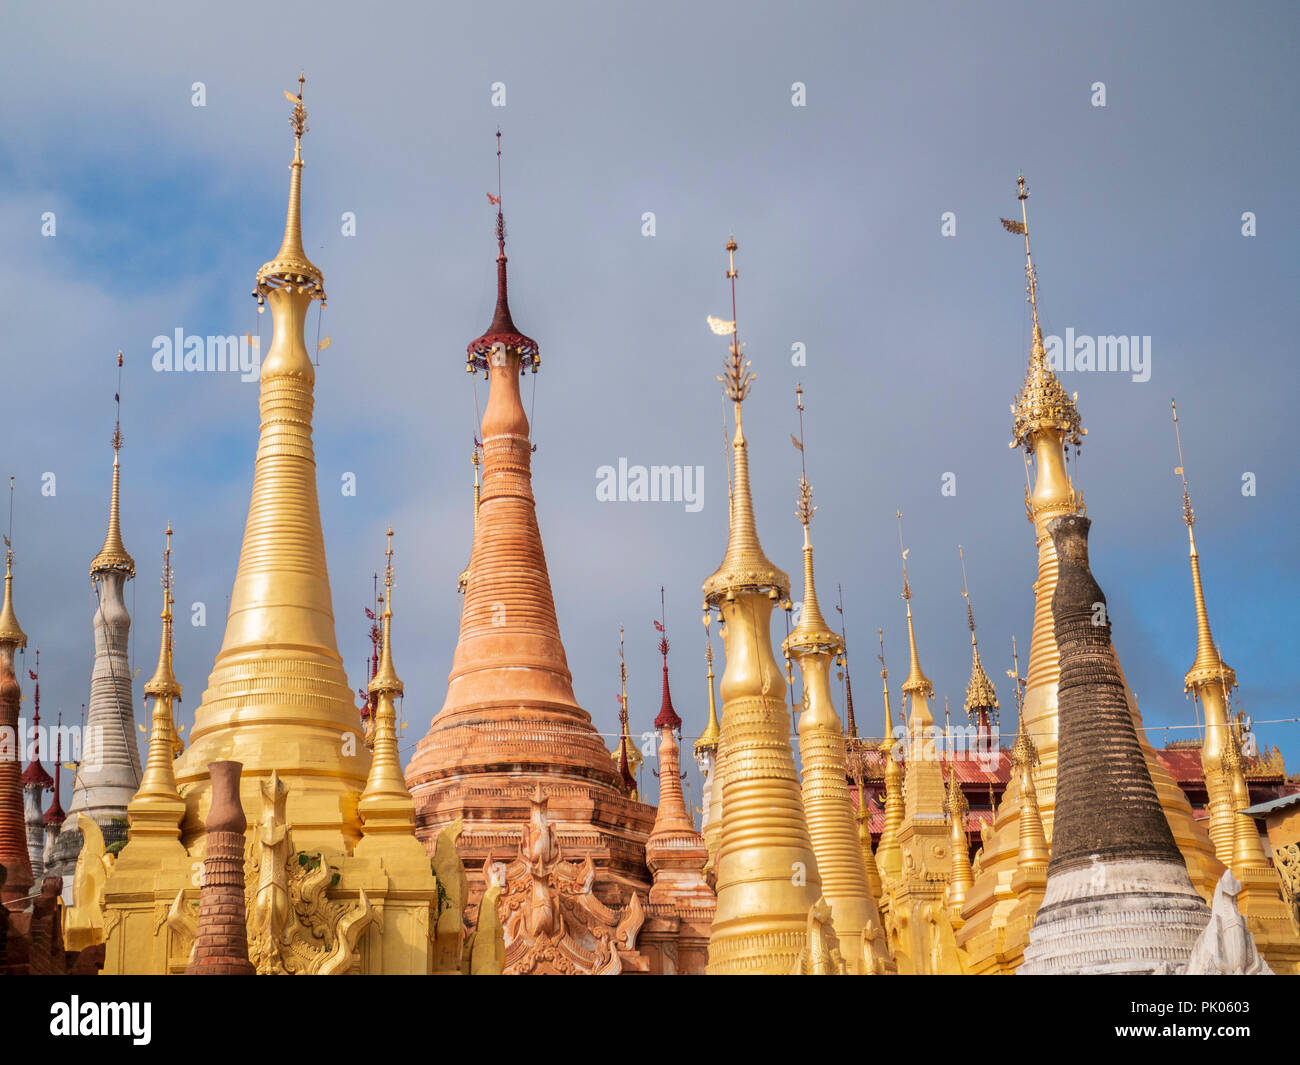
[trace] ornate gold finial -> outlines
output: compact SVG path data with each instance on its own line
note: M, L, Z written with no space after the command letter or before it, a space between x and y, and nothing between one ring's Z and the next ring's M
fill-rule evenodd
M883 647L883 627L877 629L880 649L877 656L880 666L880 674L882 681L882 692L884 704L885 720L885 730L879 750L887 754L891 751L894 745L894 727L890 702L890 695L887 683L888 674Z
M717 715L714 680L713 657L708 621L710 615L706 614L706 670L708 686L708 719L705 729L696 742L694 748L697 754L707 753L716 751L720 734L720 727Z
M742 590L765 590L772 600L785 600L790 586L789 577L766 557L758 538L754 518L749 476L747 444L742 425L742 405L756 377L750 370L751 363L743 360L737 331L734 254L737 246L733 236L728 240L729 267L727 274L731 284L733 318L729 322L709 317L709 326L717 336L730 333L732 339L722 376L718 377L726 396L733 401L736 425L733 441L733 479L728 547L721 565L703 584L707 604L714 605Z
M909 674L901 689L905 694L933 697L933 686L922 670L919 661L910 602L911 594L906 565L907 557L911 550L904 547L902 529L902 513L896 512L902 565L903 585L902 597L906 603L908 632L910 649L910 667Z
M724 394L737 405L737 419L739 424L740 413L739 406L747 397L757 375L750 372L751 361L743 361L742 350L738 337L736 307L735 280L738 275L734 265L734 256L738 247L733 234L729 239L726 246L729 256L729 267L725 276L730 280L733 317L730 322L722 322L710 317L709 322L714 331L724 333L730 331L732 338L728 357L724 362L724 376L719 376L718 381L722 383Z
M1018 718L1018 726L1017 737L1011 753L1011 763L1015 766L1026 766L1031 768L1039 763L1039 756L1036 747L1026 731L1023 709L1024 694L1027 683L1025 679L1020 677L1018 671L1018 654L1014 634L1012 638L1013 650L1013 668L1007 671L1007 676L1012 679Z
M1027 454L1034 451L1036 434L1043 429L1056 429L1063 432L1065 442L1079 447L1087 430L1083 429L1075 398L1067 394L1048 363L1039 322L1037 305L1036 272L1032 263L1026 205L1029 194L1022 173L1016 181L1023 219L1019 222L1002 218L1001 222L1008 232L1025 236L1027 300L1031 304L1033 327L1030 361L1023 389L1016 397L1011 409L1014 418L1012 446L1023 446Z
M479 505L481 497L481 485L479 475L479 470L481 463L478 441L476 437L470 460L474 468L473 499L473 518L472 543L477 534L479 520ZM469 569L468 563L458 576L458 593L464 593L468 587Z
M105 541L101 549L92 561L90 571L92 579L111 571L123 572L129 578L135 575L134 560L124 547L120 525L120 451L124 443L120 417L123 356L120 350L116 353L118 373L118 383L114 398L116 407L115 426L111 442L114 452L114 456L109 518Z
M987 711L995 723L1000 707L996 692L982 665L980 658L964 560L964 549L958 544L959 555L962 569L962 586L961 593L966 602L968 614L968 624L971 635L972 653L972 665L964 706L970 720L975 721L980 710Z
M627 674L624 645L624 628L620 624L619 633L620 687L620 733L618 750L613 754L625 787L631 795L637 796L636 778L641 762L639 751L631 739L629 732L629 712L627 690Z
M4 535L4 540L6 551L6 569L3 605L0 609L0 644L10 644L17 648L26 647L27 636L17 621L13 606L12 595L12 573L13 553L10 535ZM12 506L14 478L11 474L10 481L10 528L12 531Z
M801 455L801 474L799 482L799 498L795 513L803 527L803 547L804 593L799 622L784 643L789 673L788 657L822 652L837 656L843 652L843 643L839 635L831 629L821 613L815 587L813 551L810 534L810 524L816 508L812 503L812 490L806 475L803 414L804 410L802 385L796 385L796 401L799 418L799 437L791 436L792 442Z
M289 120L295 136L295 151L291 165L291 182L284 237L277 255L258 270L253 294L261 312L268 292L279 289L294 291L325 303L326 295L323 286L323 274L309 259L302 244L301 223L301 172L304 165L301 153L302 138L308 130L306 109L302 99L305 75L300 74L298 95L285 90L285 97L294 105Z
M173 673L174 624L172 607L174 603L173 590L173 570L171 561L173 528L168 521L165 534L165 547L163 555L161 584L163 591L161 618L162 624L158 665L153 676L143 689L146 696L181 698L182 690ZM170 738L166 741L170 748Z
M392 696L401 696L404 692L403 683L396 674L392 656L391 639L391 630L393 613L391 601L394 582L393 551L392 542L393 530L390 524L386 533L387 540L385 553L386 563L384 579L385 593L383 599L381 650L379 666L367 689L372 694L386 693Z
M1236 672L1223 661L1212 636L1203 589L1198 552L1194 536L1195 514L1191 504L1182 451L1180 427L1175 401L1170 399L1179 459L1175 472L1181 479L1183 490L1183 518L1188 530L1189 540L1189 554L1193 579L1194 598L1197 623L1197 651L1193 665L1185 676L1185 690L1191 691L1199 685L1210 683L1222 684L1225 693L1237 685Z

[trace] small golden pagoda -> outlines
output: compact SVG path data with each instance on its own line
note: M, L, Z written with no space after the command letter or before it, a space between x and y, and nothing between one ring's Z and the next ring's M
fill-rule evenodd
M1197 628L1197 648L1194 663L1185 676L1185 687L1204 711L1204 737L1200 751L1207 794L1208 830L1218 858L1242 885L1236 901L1259 949L1273 970L1280 974L1300 974L1300 935L1282 895L1282 881L1264 846L1254 819L1242 812L1251 805L1245 777L1240 745L1228 703L1229 692L1238 685L1235 671L1223 661L1211 632L1194 529L1196 520L1186 478L1176 405L1171 401L1179 458L1178 474L1183 488L1183 518L1187 528Z
M803 808L790 740L790 721L784 697L781 672L771 648L770 627L772 608L787 597L790 579L765 556L756 531L750 487L747 444L742 425L742 405L755 379L743 357L735 322L735 238L728 241L733 318L725 327L733 339L721 383L734 408L733 483L727 551L718 570L704 582L705 611L720 611L726 663L721 685L723 709L717 771L722 794L721 831L716 860L717 909L710 936L708 974L786 974L802 963L810 950L822 966L828 954L825 905L815 911L821 895L821 882Z
M841 953L850 974L880 974L894 967L870 886L845 775L846 747L842 724L833 704L830 683L830 664L844 652L844 640L829 627L820 610L816 592L810 527L815 509L805 467L801 473L796 513L803 530L803 599L799 622L783 643L785 656L798 660L803 686L803 707L798 723L800 756L802 761L802 802L826 900L829 905ZM800 385L796 390L801 432L797 443L803 460L803 392Z
M901 820L898 820L898 799L894 799L895 830L891 835L888 857L889 873L884 878L881 912L900 974L951 974L963 972L966 964L956 947L951 920L944 906L951 863L949 835L945 814L946 798L942 764L935 750L935 726L929 703L934 687L921 668L911 607L911 593L906 564L908 550L902 545L901 511L898 518L910 659L909 674L901 688L907 701L907 754L902 789ZM891 754L886 757L888 819L888 766L894 759Z
M1026 487L1026 517L1034 527L1038 556L1034 617L1023 711L1023 730L1035 746L1039 760L1032 774L1046 839L1051 840L1057 758L1059 655L1055 642L1051 604L1059 569L1047 523L1058 517L1085 513L1084 499L1073 483L1067 464L1067 450L1080 447L1085 434L1075 397L1065 392L1048 360L1038 316L1036 277L1030 249L1026 202L1029 195L1021 175L1017 193L1023 214L1020 221L1002 219L1005 229L1025 238L1027 289L1032 318L1032 344L1024 386L1013 402L1013 447L1021 447L1035 462L1033 491ZM957 937L970 956L973 973L1012 973L1019 964L1028 938L1028 924L1011 928L1004 922L1016 899L1012 881L1019 856L1020 789L1010 789L997 810L992 826L983 830L984 845L978 857L979 870L965 900L964 923ZM1209 899L1223 870L1203 826L1194 820L1190 802L1158 759L1145 734L1137 705L1126 685L1126 695L1153 782L1193 882L1204 898Z

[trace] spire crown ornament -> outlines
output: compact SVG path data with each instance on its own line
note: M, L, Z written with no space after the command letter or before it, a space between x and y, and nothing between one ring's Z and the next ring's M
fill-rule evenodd
M322 272L308 258L302 243L301 216L301 175L304 164L301 152L302 138L308 130L306 110L303 101L303 86L306 75L300 74L297 96L285 90L285 96L293 105L289 123L294 130L295 142L294 157L290 165L291 181L284 236L280 248L273 259L266 263L257 271L254 294L260 306L271 291L279 289L294 290L313 299L326 300Z
M963 580L961 593L966 602L969 629L971 634L972 656L971 674L966 691L964 707L970 719L974 720L979 710L989 711L995 719L999 704L996 692L981 662L978 645L964 562L964 551L959 544L959 555L961 559Z
M118 389L115 394L116 416L112 444L114 456L109 518L104 544L91 563L90 574L94 579L112 571L123 572L129 579L135 576L134 560L124 547L120 525L120 453L124 440L121 430L120 400L123 355L120 349L116 354L118 373Z
M674 731L681 730L682 721L672 704L669 683L668 656L669 644L666 634L666 614L664 608L664 590L661 586L661 620L653 624L660 635L658 646L663 659L663 687L660 711L654 721L655 729L669 728Z
M733 480L728 546L721 565L703 584L707 604L716 605L744 590L766 591L770 599L783 600L789 594L790 578L766 557L757 535L750 484L747 445L743 430L742 407L756 377L750 370L751 363L743 360L736 319L735 279L738 275L734 265L734 256L738 246L732 236L726 245L729 255L728 277L731 287L733 319L727 323L710 317L709 326L719 335L732 334L728 357L724 363L724 375L718 377L725 395L734 405L736 429L733 439Z
M801 472L796 514L803 528L803 570L804 586L800 620L786 640L784 648L787 655L795 657L815 653L841 654L845 647L840 635L832 630L820 611L815 585L813 551L810 533L810 525L816 508L812 503L812 490L806 475L803 417L804 410L802 386L797 384L796 397L800 426L800 436L791 438L801 457Z
M1182 452L1180 426L1175 400L1170 399L1180 464L1174 471L1181 479L1183 491L1183 520L1187 527L1189 539L1189 552L1193 581L1194 600L1197 623L1197 649L1194 663L1185 676L1185 690L1191 691L1198 686L1209 683L1222 684L1225 693L1237 685L1236 672L1224 662L1212 636L1204 594L1198 552L1194 536L1195 513L1191 505Z
M381 645L379 666L368 687L368 691L373 694L387 693L392 696L401 696L404 692L404 687L395 670L391 649L392 607L391 601L394 576L392 538L394 534L391 525L387 529L386 563L384 581L384 609L381 617L382 627Z
M706 612L704 619L706 630L706 653L708 692L708 719L705 728L693 747L697 755L707 752L716 752L720 734L720 727L718 719L714 684L713 653L711 643L711 636L707 628L712 615Z
M1011 408L1013 416L1013 438L1010 446L1022 446L1027 453L1033 453L1036 445L1036 435L1044 429L1055 429L1063 433L1065 442L1079 447L1087 430L1083 428L1076 404L1076 396L1069 395L1061 385L1047 359L1038 317L1036 275L1031 256L1026 203L1029 195L1022 173L1017 184L1022 213L1022 221L1002 219L1002 224L1008 232L1025 236L1027 296L1032 311L1032 341L1030 359L1024 385Z
M933 685L920 666L910 602L911 596L910 586L907 574L906 563L910 549L904 547L902 531L902 515L900 510L896 515L898 526L903 582L902 598L905 600L909 642L910 658L909 674L901 689L905 694L933 697Z
M163 590L163 597L161 617L162 627L158 665L153 676L144 687L145 696L181 698L182 688L176 679L173 670L173 617L172 606L175 600L172 595L173 573L171 561L173 528L168 521L165 535L166 543L163 558L161 583Z
M506 232L504 219L501 174L501 131L497 131L498 195L488 194L489 202L498 207L495 227L498 246L497 267L497 299L493 318L486 332L467 346L467 372L482 371L486 376L494 349L499 345L505 352L519 356L521 373L528 367L535 373L540 369L540 350L536 341L522 334L514 324L508 302L507 256L505 252Z

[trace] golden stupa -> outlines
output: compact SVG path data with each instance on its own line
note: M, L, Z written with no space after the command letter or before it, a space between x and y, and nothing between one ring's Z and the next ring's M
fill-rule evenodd
M843 725L834 707L830 682L831 663L845 651L844 639L830 628L820 610L815 585L811 523L815 509L805 468L800 477L797 516L803 530L803 598L799 621L782 645L787 658L797 659L803 682L803 707L798 720L799 747L802 766L802 800L807 824L842 957L850 974L879 974L895 968L870 886L844 769L847 756ZM803 391L796 387L801 429L798 445L802 457L804 450L802 427Z
M790 739L790 719L785 703L781 671L774 656L769 633L773 606L787 598L790 578L766 558L757 535L750 491L748 448L742 425L742 406L754 379L743 357L735 326L735 238L727 243L732 294L731 345L722 384L734 407L733 480L728 547L719 569L703 583L706 611L720 611L726 663L721 683L723 707L715 786L721 789L721 825L715 864L718 903L709 942L709 974L785 974L798 965L809 946L809 927L825 923L819 910L821 883L804 813Z
M422 974L460 970L465 882L453 848L439 846L433 868L414 832L414 806L397 762L393 697L402 691L392 663L391 538L381 666L369 689L377 696L373 760L361 738L359 715L338 654L317 495L312 429L314 369L304 341L304 320L312 301L325 299L322 275L303 250L300 221L302 138L307 129L301 78L291 117L295 138L286 229L278 254L258 271L254 295L271 307L275 335L261 367L261 425L250 506L224 641L195 719L190 746L173 762L172 702L182 694L172 672L170 539L164 567L163 628L158 669L145 690L155 701L145 777L128 810L130 839L114 863L92 832L77 864L74 907L68 914L69 943L105 942L104 973L180 973L194 950L199 879L211 790L208 765L222 760L243 763L240 798L248 823L246 856L248 953L259 973Z

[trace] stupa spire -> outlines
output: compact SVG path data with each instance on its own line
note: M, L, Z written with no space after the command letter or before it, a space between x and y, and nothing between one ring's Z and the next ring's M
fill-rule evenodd
M679 917L702 926L711 920L717 901L703 873L709 856L701 834L696 830L684 798L680 765L680 750L677 735L683 723L672 705L669 683L667 658L669 649L664 608L664 593L661 587L661 618L653 623L659 635L658 647L663 659L663 693L660 710L653 723L659 734L659 796L654 824L646 843L647 864L654 878L648 898L652 907L672 907ZM686 960L679 954L676 965L682 970ZM698 958L688 971L698 971Z
M125 600L126 582L135 577L135 562L123 546L120 527L120 453L123 445L121 410L122 354L118 351L113 440L114 462L107 535L102 547L89 565L94 595L92 623L94 656L89 686L88 712L83 736L81 765L74 777L68 827L60 833L50 854L47 873L65 878L65 900L71 900L71 885L83 839L79 814L85 813L99 826L108 847L122 841L127 808L140 785L142 769L137 741L130 649L131 615Z
M981 738L988 733L991 724L996 724L998 720L999 703L995 689L981 662L964 560L964 551L960 544L958 548L962 569L962 584L961 593L966 605L972 650L972 660L970 676L966 690L964 706L969 721L977 726L977 733Z
M12 571L13 553L10 538L5 536L6 570L4 603L0 613L0 734L9 738L10 749L0 760L0 862L7 874L0 893L0 903L15 909L28 909L27 899L34 882L27 839L21 764L22 743L17 741L19 730L20 685L15 670L15 652L26 645L26 637L14 614L12 598Z
M306 344L305 319L312 302L325 300L322 272L303 254L301 234L302 138L308 130L300 77L298 94L285 93L293 106L290 118L295 140L285 234L279 252L258 270L254 293L259 305L270 304L274 335L260 367L260 429L248 515L222 643L192 727L191 742L176 764L176 778L188 801L183 834L187 845L205 830L199 815L210 787L209 762L239 761L245 806L260 809L262 784L276 771L287 788L295 843L303 848L344 852L358 839L360 828L355 801L365 782L370 757L358 735L357 708L338 652L331 593L318 501L313 433L315 368Z
M33 683L33 721L32 725L33 743L31 757L21 776L28 852L32 870L34 884L41 884L44 871L45 832L43 820L43 793L53 787L53 780L42 763L42 732L40 720L40 685L39 648L35 653L35 666L27 672Z
M490 388L479 431L482 469L473 545L460 616L460 629L444 702L407 767L407 781L420 809L419 837L427 842L462 817L465 825L457 846L471 885L471 906L485 888L484 861L499 855L499 839L526 826L527 812L513 795L542 787L543 796L557 796L548 813L557 832L592 841L589 848L569 847L566 853L576 861L590 853L597 870L597 889L602 898L625 898L629 884L644 892L651 882L641 854L654 817L651 808L631 803L620 779L617 749L613 756L576 697L558 622L538 521L531 472L533 452L529 421L521 397L521 374L539 365L539 344L519 331L508 308L504 214L500 195L488 195L496 214L498 300L491 325L467 345L467 370L486 373Z
M800 621L783 643L787 658L797 659L803 683L803 710L798 721L799 745L802 762L802 804L822 883L822 895L830 906L833 926L839 939L841 952L851 972L861 974L881 971L891 961L886 944L874 936L881 923L868 880L846 778L847 751L841 721L834 707L830 681L830 665L844 653L844 639L827 625L818 608L810 527L815 509L806 469L803 390L797 385L795 396L801 430L794 442L802 457L796 514L803 530L804 590Z
M957 926L961 924L961 913L967 892L973 882L966 828L966 819L969 809L969 803L962 789L956 765L956 760L953 756L949 761L944 810L949 822L950 868L948 872L947 902L950 917ZM945 735L951 725L946 705L945 710Z
M888 686L888 675L883 646L883 628L878 629L880 671L884 712L884 733L879 747L882 757L885 785L884 822L876 853L877 863L886 888L901 876L902 855L898 845L898 832L904 816L904 803L902 791L902 774L895 748L894 726Z
M705 728L696 742L695 747L697 754L703 751L716 752L720 732L715 693L712 646L706 629L706 674L708 690L708 716Z
M821 895L821 883L803 809L790 741L790 720L770 639L771 610L788 595L789 579L763 552L755 526L741 410L755 378L743 356L736 323L735 236L727 241L733 319L729 322L709 321L715 333L732 335L721 383L735 410L736 430L733 442L733 490L727 549L720 567L703 583L706 610L719 609L724 625L726 667L722 681L723 708L719 771L722 790L722 826L716 862L718 908L710 935L708 973L789 973L805 948L811 911ZM805 877L792 886L790 869L800 869Z
M155 699L147 761L138 796L157 793L176 796L173 768L175 744L173 711L173 702L182 699L182 687L174 675L173 662L174 647L173 608L172 528L168 522L162 569L162 602L159 659L154 674L144 687L145 696Z
M399 837L394 844L415 854L419 845L414 837L415 805L404 779L398 748L399 733L395 700L404 694L404 686L395 669L392 644L394 570L393 559L393 530L390 524L386 533L381 649L378 667L367 689L375 701L372 738L373 752L370 770L359 804L364 836L372 841L377 832ZM364 855L368 851L364 838L356 853Z
M61 805L60 785L62 768L62 738L61 711L57 717L56 734L56 756L54 776L52 801L45 813L43 819L48 833L52 828L56 830L65 822L66 815Z
M911 593L906 564L910 549L903 546L902 515L900 510L896 515L902 564L903 588L902 597L905 601L909 642L910 660L909 674L902 686L902 691L909 696L909 727L930 725L933 719L928 706L928 699L933 696L933 685L920 666L910 601Z
M153 701L147 756L139 788L127 807L130 840L134 843L150 838L162 840L169 849L179 848L180 828L186 807L177 790L174 769L177 736L173 707L182 695L182 688L176 679L173 668L173 610L172 528L169 522L166 529L162 566L162 601L159 658L154 674L144 687L145 696ZM144 860L148 855L137 845L125 859L128 863Z
M481 488L479 476L481 461L477 439L476 437L471 459L473 470L473 535L477 536L478 524L478 510L481 493ZM463 594L468 583L469 573L469 564L460 574L458 580L458 591Z
M1045 867L1049 859L1049 848L1039 808L1034 778L1034 769L1040 762L1038 751L1026 728L1024 709L1024 693L1025 681L1019 676L1016 643L1013 635L1013 668L1007 675L1012 679L1018 711L1018 732L1009 758L1015 774L1020 795L1018 866L1023 870L1029 867Z
M512 319L508 301L508 287L506 241L501 178L501 133L499 128L496 135L497 142L498 194L494 197L488 193L489 200L497 207L496 232L498 246L497 267L497 297L493 318L485 334L470 343L467 349L467 372L481 371L488 377L488 362L494 348L498 343L519 357L519 373L530 367L535 374L540 367L540 352L536 342L520 333Z
M637 772L640 767L639 753L629 734L629 709L627 689L627 673L624 649L624 628L620 626L619 658L620 664L620 680L619 711L620 731L617 749L613 754L624 790L630 796L638 799Z

